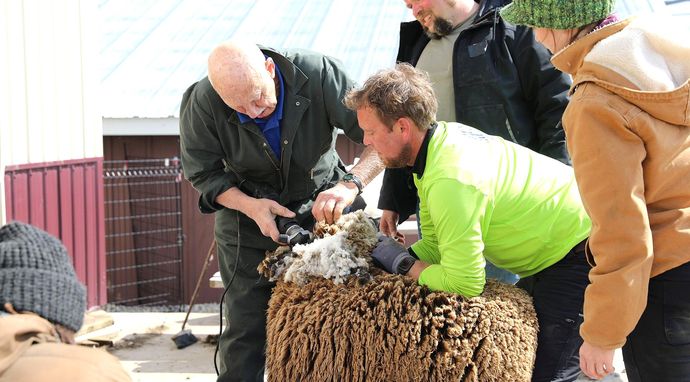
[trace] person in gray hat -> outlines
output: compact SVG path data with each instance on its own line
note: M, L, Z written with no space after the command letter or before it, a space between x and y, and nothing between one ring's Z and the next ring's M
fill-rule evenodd
M82 325L86 304L86 290L79 281L64 246L58 239L33 226L18 222L13 222L0 228L0 382L42 381L55 380L55 376L60 376L61 380L80 381L130 381L129 377L116 358L101 350L70 346L75 343L74 336Z

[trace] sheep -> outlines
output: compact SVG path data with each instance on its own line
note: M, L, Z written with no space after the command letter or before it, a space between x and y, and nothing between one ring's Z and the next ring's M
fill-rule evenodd
M287 257L298 257L309 251L301 247L272 254L259 269L267 276L272 266L277 281L268 308L266 364L268 381L448 381L530 381L537 347L537 318L530 298L527 293L511 285L488 281L482 296L468 299L455 294L432 291L406 276L388 274L371 266L370 253L376 242L376 232L363 225L368 221L363 214L346 215L334 226L316 227L327 240L342 233L353 260L345 263L331 262L343 267L336 278L331 271L321 275L304 272L292 282L280 278L291 273L287 269L301 263L296 259L285 261ZM291 275L295 275L306 263L302 262ZM350 276L345 275L345 267L349 267ZM320 249L330 247L315 243ZM282 261L280 268L274 265Z

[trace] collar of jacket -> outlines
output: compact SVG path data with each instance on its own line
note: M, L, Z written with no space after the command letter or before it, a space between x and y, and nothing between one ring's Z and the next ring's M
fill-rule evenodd
M302 87L308 80L307 76L302 71L283 55L274 49L259 45L259 47L264 54L272 58L274 62L278 65L282 73L285 84L291 91L294 94L300 91Z
M485 24L495 24L499 17L498 11L500 7L510 2L505 0L485 0L483 1L474 1L479 3L479 10L472 23L463 33L467 31L478 27ZM409 36L409 41L419 41L423 42L421 49L428 44L431 39L424 33L424 29L418 20L400 22L400 35ZM403 61L399 56L397 61Z
M591 32L584 37L577 40L554 54L551 60L552 64L559 70L572 76L582 67L585 58L595 44L604 39L622 30L630 23L632 19L626 19L621 21L608 25L600 29L595 30Z
M259 45L259 47L263 54L271 58L278 67L283 77L285 98L284 100L284 117L286 102L291 101L291 103L295 103L294 99L303 86L307 83L308 78L300 69L284 56L280 53L273 49ZM239 118L236 111L233 110L230 116L229 121L236 124L240 124Z
M426 165L426 163L428 152L428 147L438 125L438 124L435 120L427 130L421 146L416 158L414 164L411 169L413 173L417 174L417 175L420 180L423 176Z
M288 100L289 95L294 104L293 98L299 92L309 79L297 66L280 53L273 49L259 45L259 48L263 54L271 58L278 67L283 77L285 95L285 99L283 101L283 106ZM232 112L229 121L240 125L240 121L235 110L230 109Z
M264 54L272 58L282 73L284 82L284 89L283 118L281 124L281 148L280 169L283 185L287 184L287 179L289 179L290 166L292 153L292 145L304 114L310 103L311 100L299 94L309 79L304 72L284 55L274 50L260 46Z
M281 155L280 162L275 164L281 169L281 177L284 183L289 177L289 166L283 166L282 163L290 163L292 152L292 143L299 127L302 118L310 103L309 99L299 94L299 93L309 79L303 71L281 53L273 49L259 45L259 47L264 54L272 59L283 75L284 85L283 118L281 124ZM258 127L252 122L241 124L237 113L233 110L228 119L229 123L245 128L262 137L263 135ZM278 160L272 152L267 154L276 160Z
M510 0L490 0L478 1L474 0L480 4L480 8L477 16L475 22L481 19L490 13L493 14L497 13L498 10L512 1Z
M417 66L417 62L422 54L422 52L431 39L424 32L424 28L417 20L400 23L400 45L398 48L397 62L408 62L413 66ZM486 0L480 3L480 8L471 25L466 30L462 31L455 42L456 47L460 42L463 35L467 32L486 25L492 25L489 41L496 39L496 25L499 21L498 4L505 2L504 0ZM485 41L481 46L486 47L488 43Z
M654 32L658 35L647 36L640 29L640 23L635 20L628 19L596 30L559 52L558 56L554 56L554 65L563 70L568 69L573 76L573 83L570 93L574 93L578 86L587 83L594 83L598 86L605 89L656 119L674 125L690 127L690 82L687 78L687 69L679 69L675 73L672 68L679 68L679 64L686 62L686 54L679 52L673 57L658 58L659 53L652 50L646 52L646 47L638 41L646 41L650 44L664 44L654 40L654 36L664 39L671 35L672 31ZM626 46L635 51L628 56L624 56ZM612 35L619 32L621 38L612 42ZM643 26L648 24L649 20L641 20ZM632 28L628 34L624 28ZM644 57L638 61L634 57Z

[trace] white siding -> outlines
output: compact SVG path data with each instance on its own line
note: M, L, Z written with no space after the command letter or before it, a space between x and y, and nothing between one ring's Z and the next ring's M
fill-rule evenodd
M98 103L98 78L96 58L98 39L97 20L93 19L98 15L95 2L88 0L0 0L0 85L0 162L6 166L10 165L96 157L102 157L102 125Z
M95 157L102 157L102 129L101 114L98 102L98 69L96 59L98 40L97 6L92 0L0 0L0 224L5 222L4 170L5 166Z

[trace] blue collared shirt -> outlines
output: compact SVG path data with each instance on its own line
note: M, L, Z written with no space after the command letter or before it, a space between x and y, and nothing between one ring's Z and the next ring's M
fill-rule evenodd
M281 159L281 149L280 145L281 131L280 123L282 119L283 115L284 85L282 75L277 65L275 65L275 71L279 80L277 104L273 113L266 118L258 118L254 119L244 114L237 112L240 123L252 121L260 128L268 143L278 159Z

